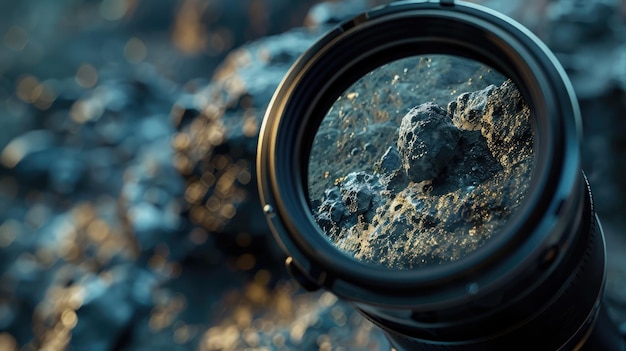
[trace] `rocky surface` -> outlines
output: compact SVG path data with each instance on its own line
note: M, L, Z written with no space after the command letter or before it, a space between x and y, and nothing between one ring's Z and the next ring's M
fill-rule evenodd
M310 197L313 202L320 199L324 191L334 185L335 181L353 170L373 173L376 163L387 150L390 140L397 140L402 118L411 108L427 102L432 102L445 106L454 97L464 93L483 89L493 84L500 85L505 79L502 75L490 68L474 61L452 56L434 55L411 57L399 60L380 67L357 81L341 95L328 112L316 134L309 162L309 189ZM341 163L332 160L342 159ZM328 158L328 151L333 156Z
M259 347L310 349L340 343L368 349L386 346L385 339L344 304L327 294L304 295L285 276L281 257L260 213L253 172L257 127L272 93L293 60L325 29L303 29L250 46L231 54L209 87L202 76L215 67L232 45L241 45L243 37L252 38L291 27L280 9L287 6L302 19L304 2L276 1L265 20L238 3L180 1L174 12L165 3L157 6L111 0L91 2L74 0L49 6L27 1L19 4L1 3L1 16L12 17L0 26L3 36L0 60L0 106L3 116L0 131L0 350L155 350L230 350ZM199 44L159 33L168 29L188 31L185 40L212 33L211 40L197 57L186 51ZM311 27L337 20L318 15L308 16ZM251 16L261 20L260 27L247 28ZM59 24L64 17L78 19L67 28ZM330 328L347 327L331 336ZM48 36L57 25L57 38ZM36 23L43 14L47 21Z
M426 103L412 109L402 118L402 122L399 128L397 145L404 169L410 181L417 183L428 180L439 178L440 174L456 154L458 149L458 144L461 138L461 131L452 124L452 120L446 111L434 103Z
M281 255L275 248L259 209L253 173L255 134L272 91L297 55L328 28L324 25L383 1L344 1L321 4L307 17L307 27L240 47L244 42L300 26L312 1L273 0L236 2L196 0L165 2L106 0L68 0L49 2L28 0L0 3L0 114L0 333L0 350L248 350L386 350L389 346L382 333L329 293L304 293L285 276ZM626 147L623 143L626 79L624 72L624 8L617 0L595 0L573 7L574 1L488 1L489 5L513 14L547 39L566 24L571 37L556 36L547 42L557 49L563 39L574 41L557 54L572 76L582 103L585 128L584 160L609 242L609 271L606 294L613 318L626 330L624 217L626 185L622 178ZM410 85L403 85L401 68L397 84L390 84L386 104L394 117L401 118L408 110L396 113L397 96L416 96ZM381 148L367 173L397 169L400 154ZM371 124L371 133L396 141L397 122ZM375 143L353 145L354 155L373 153ZM332 173L328 184L320 182L320 198L336 178ZM441 106L450 99L450 91L442 91ZM501 80L462 91L478 91ZM430 101L410 101L408 108ZM400 171L395 181L405 187Z
M354 171L336 180L336 186L325 191L320 207L313 211L317 221L339 249L363 261L393 268L410 269L442 264L460 259L481 247L505 225L522 203L530 182L534 151L529 108L514 85L508 80L498 87L491 85L481 91L465 92L449 103L447 110L432 102L424 103L411 109L401 120L396 145L378 147L387 150L377 163L374 172ZM332 150L336 142L330 140L327 145L317 144L327 152L340 154L348 150Z

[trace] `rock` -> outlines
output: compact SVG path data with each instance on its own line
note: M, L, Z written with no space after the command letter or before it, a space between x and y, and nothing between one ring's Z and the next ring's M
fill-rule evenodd
M97 276L86 276L82 282L83 292L82 306L77 310L77 324L73 330L74 336L69 344L75 349L108 350L115 348L117 343L124 337L124 333L133 327L132 323L137 314L145 313L153 305L151 293L158 281L154 274L132 266L120 265L110 271L112 281L103 279Z
M494 85L490 85L485 89L473 92L467 92L459 95L456 100L449 103L448 106L448 112L452 117L452 122L457 128L467 130L481 130L481 120L483 116L485 107L489 96L496 87Z
M453 125L447 112L434 103L425 103L413 109L403 117L399 130L399 135L397 144L399 153L402 158L403 165L410 180L414 182L420 182L435 178L452 158L455 153L460 134L457 128Z
M254 168L259 129L266 108L274 91L291 65L302 52L307 49L322 32L315 30L296 30L277 36L269 37L247 45L232 52L217 71L211 84L190 96L183 96L177 104L183 107L173 109L172 118L178 120L185 116L185 111L202 111L197 117L178 124L177 165L178 171L185 175L188 194L187 198L191 220L214 233L236 233L245 232L253 236L270 240L269 244L274 247L274 241L267 236L269 230L260 207ZM223 241L234 240L226 246L234 245L235 236L220 235ZM209 210L219 203L225 211Z
M268 249L272 241L258 204L254 167L257 130L270 97L290 65L328 26L363 9L360 1L330 2L320 6L325 12L310 15L309 28L248 44L228 57L210 83L206 83L228 48L295 24L288 6L302 11L311 1L277 0L263 12L231 1L195 1L208 10L196 12L209 29L204 52L192 56L173 50L171 32L177 12L169 3L140 2L132 8L124 0L44 2L28 0L0 3L0 15L7 23L0 62L0 151L3 155L0 170L0 336L5 347L13 337L19 349L130 350L204 350L210 342L232 340L231 349L348 349L358 351L390 348L382 332L328 293L304 294L292 284L281 291L284 275L281 255ZM474 229L468 248L480 244L490 216L501 216L500 202L486 194L484 184L506 169L497 158L480 159L489 148L481 131L461 131L456 153L436 178L408 190L408 179L394 187L388 177L395 167L393 152L385 154L397 139L397 125L384 125L375 119L359 137L365 142L347 143L336 153L349 157L349 163L319 169L333 174L321 183L315 209L329 198L328 223L359 239L366 233L381 251L371 252L349 241L345 251L378 264L413 267L448 261L455 245L431 245L429 240L454 243L460 238L449 233L435 232L435 227ZM624 181L623 104L626 81L623 39L623 12L613 0L551 1L563 13L544 22L533 1L489 1L502 9L521 10L544 31L572 79L583 106L586 137L583 156L606 235L623 236ZM375 107L399 120L405 114L398 101L410 107L429 101L446 102L472 65L445 62L435 65L440 72L453 72L442 77L425 69L403 75L404 62L389 71L381 91L389 98ZM368 212L355 216L345 207L339 179L359 169L377 182L354 180L350 196L359 212L359 189L372 191ZM622 274L608 276L607 301L619 326L626 332ZM87 89L77 84L77 68L87 63L97 70L97 84ZM127 44L145 45L148 54L143 62L127 62ZM40 82L26 100L39 96L35 104L25 101L19 82L30 75ZM484 70L474 76L472 90L485 88L478 83L501 85ZM361 100L349 107L361 118L369 102L360 89ZM191 218L212 218L204 228L190 227L180 212ZM624 267L621 251L615 250L607 257L619 268ZM22 50L10 35L17 30L26 39ZM240 256L255 261L251 270L240 269ZM177 88L161 77L185 83L190 77L202 77ZM384 258L397 252L393 244L405 254L395 261ZM414 232L422 234L408 238L424 245L400 245ZM416 89L416 84L441 83L434 89ZM119 20L111 19L111 10L126 11ZM506 194L517 184L499 185ZM383 160L386 174L373 168ZM604 147L594 149L594 139L602 140ZM393 202L377 198L393 193ZM338 130L330 142L342 139ZM224 212L210 212L223 204ZM418 257L407 256L414 251L424 254ZM188 178L181 182L177 169ZM59 20L72 24L59 28ZM252 7L264 2L248 1ZM489 131L488 120L480 123ZM439 198L443 207L432 205Z
M387 183L388 189L396 192L402 190L408 183L407 173L403 167L402 160L397 150L394 146L390 146L377 164L376 172L386 178L385 182Z
M403 165L400 156L395 148L391 145L383 155L381 159L378 167L378 171L383 174L392 175L401 170Z
M339 130L333 127L321 127L315 137L309 160L309 173L308 178L309 192L311 199L321 199L323 192L351 171L359 171L369 173L375 173L377 165L387 148L386 141L397 138L397 124L392 122L371 123L360 129L358 123L346 130ZM341 122L339 116L334 113L327 115L323 123L329 124L333 121ZM351 151L355 149L360 151L354 155ZM351 136L354 131L354 137Z
M381 183L378 176L362 172L350 173L340 181L338 186L326 190L320 206L314 212L317 222L328 235L332 237L340 237L345 236L345 229L353 226L362 218L369 220L373 217L382 193L385 191L385 185Z
M532 126L529 122L531 117L531 110L524 100L521 93L511 81L507 81L491 93L484 108L483 123L481 131L494 157L504 166L512 166L527 158L533 153L534 141Z
M572 51L581 46L582 43L591 39L601 37L606 38L612 34L611 22L609 19L617 15L616 9L620 6L620 0L590 0L586 1L568 0L561 0L550 3L547 10L548 18L552 26L551 35L549 41L553 49L557 51Z
M372 189L367 184L367 182L371 176L364 174L349 174L345 179L342 185L342 201L350 214L360 215L366 212L370 209L373 196Z

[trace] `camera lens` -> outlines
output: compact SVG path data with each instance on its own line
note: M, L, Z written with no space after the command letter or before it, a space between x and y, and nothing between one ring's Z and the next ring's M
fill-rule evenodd
M429 350L577 349L586 340L598 314L605 276L604 241L580 162L580 116L573 89L557 60L537 38L512 20L473 3L442 1L403 1L378 8L346 22L320 39L294 64L273 97L261 129L257 162L257 178L265 213L274 235L287 255L287 269L306 289L324 288L345 299L388 334L395 348Z
M515 83L491 67L463 57L448 55L421 55L401 59L383 65L365 74L340 95L325 115L313 140L308 166L308 189L312 212L318 224L333 244L344 253L361 261L394 269L415 269L444 264L464 258L484 246L505 227L523 203L531 182L534 153L532 112Z

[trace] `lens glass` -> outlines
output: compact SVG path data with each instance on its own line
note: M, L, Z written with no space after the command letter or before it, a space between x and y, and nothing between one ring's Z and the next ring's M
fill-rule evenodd
M474 253L499 234L521 206L529 187L534 157L534 130L529 107L513 82L489 66L464 58L446 55L413 56L389 63L366 74L343 93L331 107L316 133L310 154L308 173L308 190L312 214L324 234L340 251L360 261L395 269L410 269L436 266L455 261Z

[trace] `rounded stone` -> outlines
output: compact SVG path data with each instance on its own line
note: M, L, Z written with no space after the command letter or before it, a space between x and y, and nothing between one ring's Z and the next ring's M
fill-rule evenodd
M446 166L456 153L456 149L460 136L460 131L452 124L451 119L447 112L434 103L426 103L410 110L403 118L399 131L399 136L397 144L404 168L410 180L414 182L420 182L435 178Z

